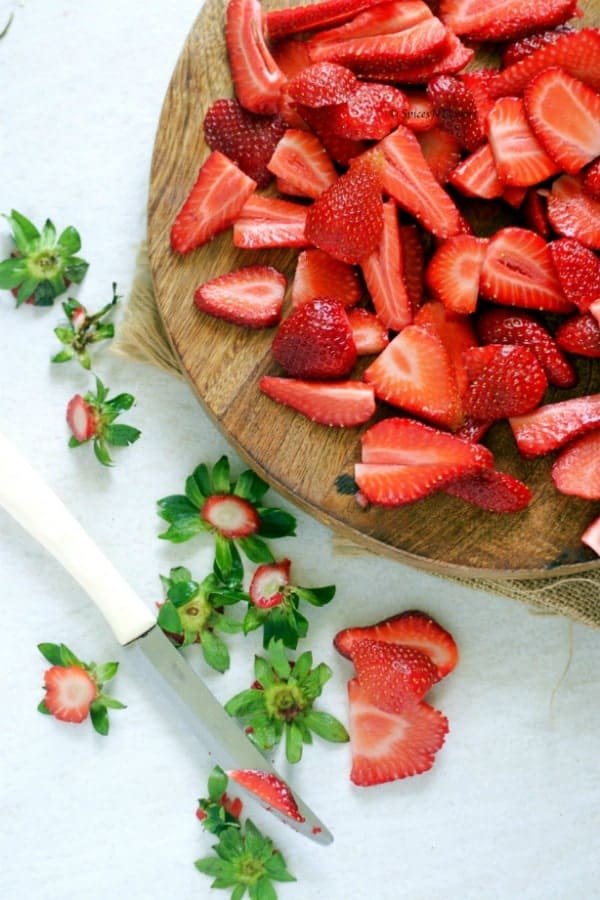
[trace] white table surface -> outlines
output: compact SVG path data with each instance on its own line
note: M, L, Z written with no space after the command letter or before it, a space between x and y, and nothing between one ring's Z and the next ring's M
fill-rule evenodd
M292 557L298 583L338 585L332 606L313 614L310 647L335 670L320 705L345 719L348 663L335 654L330 640L339 628L415 607L426 609L453 632L461 650L461 665L435 691L434 702L449 716L451 731L431 773L374 789L357 789L349 783L349 748L315 742L291 773L276 757L284 772L336 834L331 847L312 845L259 810L252 816L274 837L299 882L279 887L279 897L333 900L513 900L587 900L599 896L600 860L600 633L558 617L537 615L521 604L459 587L392 561L336 553L327 530L298 512L298 537L279 542L279 550ZM0 893L8 900L89 900L119 896L149 900L221 896L192 865L212 843L193 814L213 763L161 702L78 586L4 512L0 511L0 575L2 606L0 785ZM0 80L3 98L0 131L0 212L18 209L39 224L48 216L59 226L76 225L91 267L82 286L70 292L93 310L110 299L113 280L125 296L131 287L137 247L144 236L149 167L156 124L170 74L199 7L195 0L1 0L0 27L14 11L11 30L0 43ZM245 467L205 415L187 385L144 365L124 361L101 350L95 368L112 391L132 391L138 403L124 419L144 432L137 445L115 454L115 468L100 468L88 447L70 451L64 413L70 395L90 388L90 377L75 365L50 366L61 309L16 308L7 291L0 298L0 426L31 459L150 606L162 598L158 575L183 562L203 577L212 559L207 545L159 542L155 500L182 489L184 479L197 463L228 453L237 472ZM111 736L101 739L89 726L67 726L36 712L45 664L36 647L40 641L65 642L84 659L121 661L112 691L128 708L112 714ZM251 659L259 643L232 637L233 671L220 677L197 665L222 701L250 682ZM8 229L0 223L1 250L9 250Z

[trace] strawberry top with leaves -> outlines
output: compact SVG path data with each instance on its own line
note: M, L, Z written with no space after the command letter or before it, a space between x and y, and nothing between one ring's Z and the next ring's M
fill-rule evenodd
M95 456L102 465L109 466L113 463L107 446L124 447L135 442L140 436L140 430L131 426L119 423L115 424L115 420L122 412L131 408L136 400L130 393L122 393L109 399L109 390L96 376L96 392L90 391L83 395L77 394L72 397L67 406L66 418L71 434L68 445L73 448L92 441Z

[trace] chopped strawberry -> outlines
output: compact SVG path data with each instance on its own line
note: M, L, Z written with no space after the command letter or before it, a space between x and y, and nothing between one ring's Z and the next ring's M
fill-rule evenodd
M61 721L79 723L85 720L89 713L91 705L97 697L97 686L93 679L87 671L79 666L74 665L68 666L54 665L44 673L44 684L46 692L44 698L45 707L50 714Z
M463 42L449 30L444 46L442 45L441 52L435 60L421 63L417 63L409 67L402 67L394 71L388 67L386 71L379 73L372 72L370 77L380 80L401 83L403 87L407 85L426 85L430 78L443 74L457 74L474 59L474 50L462 43Z
M455 34L463 36L475 41L503 41L518 38L543 29L549 29L561 24L573 16L576 10L576 0L496 0L490 0L484 4L476 0L441 0L439 13L443 21Z
M524 200L521 206L521 210L523 219L523 224L528 228L534 231L544 238L549 240L551 233L551 229L547 218L546 209L546 202L540 191L533 187L528 189Z
M350 705L349 726L352 763L350 778L355 785L364 786L379 784L422 773L430 769L449 729L448 722L443 714L423 702L401 714L389 713L379 709L368 700L358 681L355 677L347 684Z
M306 301L321 297L328 297L339 301L346 308L354 306L359 301L362 294L362 287L358 272L353 266L336 259L318 248L310 248L299 252L292 284L291 295L292 308L296 308Z
M358 263L377 248L383 228L383 204L381 194L380 167L378 158L370 155L356 160L346 172L314 202L307 212L305 234L308 240L337 259L350 264Z
M429 657L419 649L405 645L365 639L353 643L351 655L361 690L368 700L379 709L392 713L401 713L416 706L439 678L438 669Z
M358 141L341 135L332 128L331 115L330 109L326 107L320 108L312 108L299 105L298 111L304 121L320 139L331 159L336 163L343 166L348 166L352 160L359 156L368 149L369 145L367 141Z
M453 365L446 349L440 339L422 326L408 325L392 340L388 346L365 371L364 378L367 383L371 384L379 398L449 430L456 430L462 423L463 413Z
M425 282L432 295L441 301L447 309L463 314L473 313L476 308L479 292L480 277L488 241L469 234L451 236L437 248L429 262L425 275Z
M557 489L562 493L590 500L600 500L600 428L594 431L577 438L560 452L551 469L551 475Z
M268 609L280 604L283 600L283 593L282 588L290 582L290 575L291 563L289 559L285 559L279 562L263 564L258 566L254 573L249 586L248 591L251 602L260 609Z
M201 518L217 532L227 538L240 538L247 537L257 532L260 526L260 519L255 507L247 500L234 494L212 494L205 501L200 511Z
M550 383L563 388L573 387L577 382L576 370L557 344L556 340L542 322L532 314L523 310L490 307L479 314L476 325L478 335L482 343L511 344L524 344L533 350L542 366Z
M500 472L494 469L486 469L479 472L460 476L449 484L445 486L444 491L453 496L470 503L489 512L512 513L518 512L526 508L532 500L531 490L521 481L508 473Z
M338 174L325 149L317 136L308 131L289 128L278 143L268 162L268 170L291 187L296 195L313 198L317 197L337 180Z
M259 188L267 187L273 176L266 167L278 142L285 132L287 125L280 115L266 116L252 113L242 107L236 99L227 99L223 98L216 101L210 106L205 116L203 125L205 141L211 150L218 150L229 158L247 175L254 180Z
M451 172L455 169L461 158L461 147L459 141L451 134L439 126L435 125L426 130L416 133L422 153L436 180L442 186L447 183Z
M279 112L281 91L286 82L286 78L275 62L267 46L263 33L264 15L260 0L228 0L225 12L226 19L225 38L230 70L236 95L242 106L251 112L262 114L275 114Z
M503 47L501 60L502 68L505 69L530 55L535 51L549 44L554 43L562 34L571 33L575 30L570 23L564 23L552 29L536 32L510 42Z
M502 196L505 186L498 176L492 149L489 143L485 143L475 151L463 159L451 172L448 179L451 185L465 196L487 199L494 199Z
M600 359L600 325L596 318L590 313L579 313L563 321L556 330L556 341L559 347L570 353L591 358Z
M90 406L80 394L76 394L68 401L66 416L68 425L75 439L80 442L85 442L96 436L98 425L98 420L97 413L91 405Z
M549 222L557 233L562 236L575 238L587 247L594 250L600 250L600 200L594 198L584 190L583 176L562 175L553 182L547 201L547 214Z
M260 195L253 195L242 207L235 220L233 228L233 245L242 249L260 249L278 247L297 247L302 248L308 246L309 242L305 234L307 208L299 203Z
M458 650L452 635L424 612L417 610L409 610L368 626L356 626L347 628L337 633L334 639L334 645L338 652L347 658L351 658L353 645L359 640L367 639L405 645L419 649L428 655L437 667L441 679L454 669L458 661Z
M545 373L534 352L528 346L518 345L489 344L484 347L472 348L465 353L467 368L473 366L474 376L463 398L464 407L466 415L480 421L487 421L525 414L540 404L548 384Z
M405 117L405 124L418 134L425 132L432 128L439 125L438 119L433 109L433 104L423 89L418 87L404 89L404 93L408 102L408 108Z
M417 309L423 301L424 293L425 252L419 228L414 224L401 224L399 230L403 264L403 278L407 294L413 310Z
M319 31L310 38L309 47L315 48L324 44L334 44L356 38L375 37L380 35L393 34L404 31L422 22L432 18L432 11L423 0L388 0L388 2L378 2L360 11L345 23L334 28Z
M510 418L510 425L519 450L526 457L532 457L553 451L579 436L600 427L600 393L578 397L563 401L543 405L525 415Z
M498 303L555 312L570 312L573 306L564 296L557 278L549 249L545 241L533 231L516 226L500 229L489 241L481 273L480 292L485 298Z
M318 298L301 304L280 324L272 344L272 356L290 376L302 379L335 380L347 376L356 362L357 352L352 330L343 305L336 299Z
M372 387L362 382L350 380L338 382L326 381L313 381L264 375L259 381L260 390L274 401L291 407L313 421L327 426L350 427L363 424L369 420L375 411L375 399Z
M378 317L387 329L399 331L413 320L412 305L404 281L404 256L398 218L398 209L394 200L388 199L383 205L383 229L379 246L361 261L361 270Z
M402 91L390 85L366 82L361 84L345 102L330 108L331 128L335 133L353 140L378 140L383 138L404 121L408 108L408 102Z
M485 140L485 135L475 99L469 88L465 82L452 75L438 75L430 80L427 86L427 94L433 105L433 109L439 120L441 127L454 136L463 148L470 152L476 150Z
M388 508L395 508L414 502L441 490L465 470L461 466L445 463L425 463L407 464L385 463L359 463L354 464L354 479L357 485L362 499L376 506Z
M194 303L201 311L236 324L254 328L268 327L279 323L287 281L285 276L273 267L264 265L255 265L241 268L216 277L201 285L195 290Z
M304 818L300 813L295 799L289 787L284 781L274 774L260 770L243 769L245 770L228 770L226 774L241 787L255 795L267 808L275 809L292 819L299 822L305 822Z
M346 21L367 8L380 2L380 0L319 0L317 2L296 7L287 7L268 11L266 15L266 30L270 40L306 31L319 30L331 25Z
M172 224L170 235L172 249L177 253L185 254L199 247L232 224L256 187L256 183L246 175L226 156L218 151L212 151L200 168L195 182L188 196Z
M498 178L504 185L526 187L540 183L559 171L559 166L555 159L548 155L526 115L522 98L514 97L504 97L497 100L488 115L486 128Z
M581 313L587 312L594 303L600 300L600 260L594 252L573 238L560 238L549 243L549 247L555 268L563 293L568 300L576 306Z
M600 201L600 158L585 169L583 184L583 187L586 193L593 198Z
M379 354L389 343L389 333L387 328L375 313L361 307L356 307L347 310L347 317L352 331L354 342L358 356Z
M585 530L581 537L582 542L596 553L596 555L600 556L600 516L596 517Z
M400 465L444 465L464 471L473 471L493 466L493 457L488 449L480 445L468 443L453 435L409 418L387 417L368 428L361 437L361 460L365 463L380 463Z
M438 337L446 350L453 368L457 386L460 396L466 390L468 379L464 361L464 354L469 348L477 345L477 340L471 318L465 315L457 314L447 308L439 301L432 300L424 303L418 310L415 316L414 324L425 328Z
M278 40L270 46L271 53L276 63L286 77L290 80L295 77L298 73L311 64L310 57L306 40L291 37Z
M287 85L286 91L293 101L304 106L313 108L324 107L345 102L353 95L359 84L357 77L351 70L344 66L333 62L323 61L311 64L298 73Z

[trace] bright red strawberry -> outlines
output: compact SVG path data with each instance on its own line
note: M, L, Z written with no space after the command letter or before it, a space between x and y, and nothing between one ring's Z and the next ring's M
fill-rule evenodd
M265 187L272 180L272 175L267 168L267 164L287 127L281 115L269 116L256 115L244 109L236 99L227 99L223 98L216 101L210 106L206 114L203 125L205 140L211 150L218 150L227 156L247 175L254 180L259 188Z
M306 821L300 813L295 799L288 785L274 774L260 770L244 770L228 770L226 774L241 787L250 792L256 797L268 808L275 809L292 819L299 822Z
M308 131L289 128L278 144L268 162L268 170L286 183L289 187L293 188L296 195L315 198L330 186L337 180L338 174L325 149L317 136Z
M492 0L483 4L477 0L441 0L439 14L445 23L455 34L464 36L476 41L503 41L518 38L543 29L550 29L565 22L575 14L577 0L531 0L525 3L518 0Z
M330 157L334 162L342 166L348 166L352 160L358 157L368 149L369 143L365 141L358 141L342 136L332 128L330 109L326 107L320 108L312 108L299 105L298 111L304 122L319 138Z
M430 769L449 729L448 722L443 714L423 702L401 714L388 713L379 709L368 700L357 679L353 679L347 684L350 705L349 720L350 743L352 756L351 779L354 784L364 786L379 784L422 773Z
M516 227L508 227L498 231L489 241L482 269L479 292L487 299L498 303L555 312L570 312L573 306L564 296L557 278L549 249L545 241L533 231Z
M356 362L357 353L352 331L344 306L337 300L326 298L319 298L302 303L280 324L272 344L272 355L289 376L302 379L337 380L348 375Z
M476 327L480 341L485 344L522 344L532 349L543 367L549 381L559 387L573 387L577 382L576 370L557 344L556 340L544 325L531 313L521 310L498 307L491 307L482 311L477 318Z
M425 282L432 295L443 303L446 308L457 313L466 314L474 312L478 302L480 277L488 241L469 234L451 236L439 246L430 259L425 275Z
M475 99L466 83L453 75L440 75L431 79L427 86L427 95L431 101L441 127L454 136L462 147L471 153L484 143L486 137Z
M464 471L464 467L446 463L423 463L411 464L381 463L361 463L354 464L354 479L359 489L361 503L369 503L379 507L392 508L403 506L414 502L439 491Z
M379 398L411 413L450 430L456 430L462 424L463 414L454 368L447 351L439 338L423 327L409 324L392 340L388 346L365 371L364 378L367 383L371 384Z
M77 441L82 442L88 441L96 435L98 426L98 418L96 410L89 404L84 399L79 393L72 397L67 406L66 416L68 425L73 435Z
M447 184L450 174L458 164L461 158L461 146L457 139L441 127L436 125L416 134L424 157L428 164L437 182L442 186ZM412 129L416 131L412 125Z
M452 635L427 614L418 610L409 610L400 614L387 618L372 625L349 627L337 633L334 639L334 645L338 652L347 658L351 658L353 645L359 640L367 639L405 645L422 650L437 666L440 679L454 669L458 661L458 650Z
M565 23L552 29L533 33L522 38L517 39L505 45L502 51L501 63L503 70L529 56L537 50L549 44L554 43L562 34L571 33L575 30L570 23Z
M319 2L293 7L286 7L266 12L266 29L269 39L273 40L292 34L321 29L348 20L367 8L380 2L380 0L319 0Z
M390 85L366 82L361 84L345 102L330 108L331 124L332 130L342 136L354 140L380 140L397 127L397 125L404 122L408 109L408 102L402 91Z
M358 356L379 354L389 343L389 334L388 330L375 313L361 307L357 307L346 310Z
M298 73L311 64L311 62L306 41L291 37L282 39L271 45L271 53L276 63L286 77L290 80L295 77Z
M600 158L586 168L584 175L583 186L586 193L593 198L600 201Z
M368 428L361 437L361 460L365 463L380 463L400 465L443 465L453 468L473 471L493 466L493 458L491 452L483 446L466 442L453 435L409 418L387 417Z
M310 243L305 235L307 208L299 203L255 194L244 203L235 220L233 228L233 245L242 249L260 249L278 247L293 247L304 248Z
M308 301L320 297L329 297L339 301L346 308L354 306L361 299L362 289L358 271L350 265L334 258L318 248L310 248L299 252L292 284L291 295L292 308L295 308Z
M309 241L335 258L350 264L358 263L377 248L383 228L383 204L381 195L380 166L378 157L368 156L357 159L347 171L310 206L307 212L305 234Z
M600 557L600 516L599 516L591 522L582 535L581 539L583 543L591 549Z
M546 209L546 202L540 191L533 187L528 189L525 199L521 206L521 211L523 219L523 224L528 228L534 231L547 240L551 237L551 229L547 218Z
M351 657L361 689L366 698L379 709L392 713L401 713L416 706L439 678L437 668L428 656L420 650L406 645L366 639L357 641L353 644Z
M476 473L460 476L445 487L443 491L457 498L470 503L489 512L512 513L518 512L526 508L532 500L531 490L521 481L508 473L500 472L494 469L486 469Z
M304 106L313 108L323 107L343 103L349 99L357 89L359 82L356 76L350 69L336 63L325 61L313 63L299 72L288 84L286 88L287 93L293 101Z
M548 383L545 373L536 356L530 348L522 345L489 344L484 347L474 347L464 353L467 370L471 369L473 376L463 400L466 416L485 422L525 414L540 404Z
M553 451L579 436L600 427L600 394L594 394L544 405L523 416L511 417L510 423L519 451L526 457L532 457Z
M380 35L395 34L406 30L422 22L432 18L431 10L423 0L390 0L384 3L379 2L360 11L346 22L334 28L319 31L310 37L309 46L313 48L325 44L334 44L356 38L375 37Z
M216 277L201 285L195 290L194 303L201 311L233 323L253 328L267 327L279 324L287 281L284 275L271 266L255 265L241 268Z
M200 511L201 518L219 534L229 538L244 538L256 533L260 527L260 519L255 507L247 500L234 494L212 494L205 501Z
M504 97L497 100L488 114L486 128L498 178L504 185L526 187L540 183L559 171L559 165L553 157L549 156L539 139L539 135L533 129L526 115L523 100L517 97Z
M418 134L425 132L439 125L437 117L433 109L433 105L426 93L425 90L419 87L405 89L404 92L408 102L408 109L405 118L405 124Z
M549 247L555 268L563 293L567 299L575 305L581 313L587 312L594 303L600 300L600 260L594 252L573 238L560 238L549 243Z
M90 707L97 695L97 685L87 671L77 665L66 666L54 665L44 673L44 684L46 691L44 698L45 706L50 714L59 720L74 723L79 723L85 720L89 713Z
M600 200L596 199L586 192L582 176L562 175L554 181L547 199L547 214L549 222L557 233L562 236L575 238L587 247L594 250L600 250Z
M242 106L252 112L262 114L275 114L279 111L281 92L286 82L286 78L275 62L268 48L263 32L264 14L259 0L229 0L226 7L225 37L230 70L236 95Z
M473 49L466 46L453 32L448 31L445 43L441 49L441 53L435 60L393 70L388 67L386 71L380 73L376 72L371 73L370 77L385 81L400 83L404 87L408 85L426 85L431 78L443 74L458 74L472 61L475 54Z
M363 424L369 420L374 413L376 406L373 388L363 382L351 380L338 382L326 381L312 381L290 378L283 378L265 375L259 381L260 390L274 401L291 407L313 421L327 426L350 427Z
M412 306L404 280L404 255L401 240L397 206L394 200L388 198L383 205L383 229L379 246L370 254L361 261L361 270L377 315L386 328L397 331L411 323L413 317Z
M172 249L177 253L184 254L199 247L232 224L240 212L245 203L256 188L256 183L246 175L226 156L218 151L212 151L200 168L195 182L188 196L176 217L171 228L170 237Z
M488 200L501 197L504 191L505 187L498 175L492 150L489 143L485 143L475 151L463 159L451 172L448 179L451 185L466 197L476 197Z
M528 84L524 94L525 108L528 120L538 139L548 154L562 171L575 175L600 154L600 94L581 81L560 68L551 68L543 71Z
M276 563L269 563L258 566L251 580L248 591L250 599L255 606L261 609L268 609L280 604L283 600L283 589L290 581L291 562L288 558Z
M551 475L557 489L562 493L590 500L600 500L600 428L590 433L579 437L561 451L551 468Z
M559 326L556 332L556 341L559 347L570 353L596 359L600 358L600 325L595 317L590 313L579 313L563 321Z
M466 389L468 381L464 360L464 353L471 347L476 346L477 340L471 318L467 316L455 313L449 310L439 301L431 300L422 304L415 315L414 324L425 328L438 337L446 350L453 368L459 395L463 394Z
M420 230L415 224L401 224L399 230L403 264L403 278L409 300L413 310L417 309L423 301L424 291L425 252Z

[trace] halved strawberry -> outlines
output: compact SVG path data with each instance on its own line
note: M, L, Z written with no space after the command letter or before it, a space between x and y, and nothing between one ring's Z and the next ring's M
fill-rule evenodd
M353 266L336 259L318 248L309 248L299 253L292 283L291 296L292 307L296 308L306 301L321 297L329 297L337 300L346 308L354 306L359 301L362 294L362 287L358 271Z
M405 645L366 639L357 641L353 644L351 656L362 692L377 708L392 713L401 713L416 706L439 678L437 667L425 653L418 649Z
M437 248L430 260L425 273L425 282L433 296L442 302L447 309L463 314L474 313L478 302L480 277L488 241L469 234L451 236Z
M422 153L436 180L442 186L447 184L450 174L457 166L461 158L461 147L459 141L451 134L439 126L435 125L423 131L417 131L411 123L407 122L413 130L417 132L417 136Z
M286 85L286 93L296 103L312 108L325 107L335 104L341 104L350 98L356 90L359 84L357 77L351 70L344 66L334 62L324 61L312 63L301 71Z
M267 165L268 170L284 181L286 185L294 189L296 195L315 198L337 180L338 174L325 149L317 136L305 130L289 128L278 143Z
M361 307L357 307L347 310L347 316L351 329L358 356L379 354L389 343L389 333L387 328L375 313Z
M297 803L290 788L284 781L274 774L260 770L228 770L226 774L241 787L250 792L268 808L275 809L294 820L300 822L305 822L304 817L300 814Z
M91 705L96 698L98 692L96 684L86 670L76 665L68 666L53 665L44 674L44 684L46 691L44 698L44 704L49 713L59 720L74 723L80 723L87 718Z
M450 184L465 196L487 199L493 199L501 197L505 188L503 182L499 179L492 150L489 143L485 143L466 157L450 172L448 180Z
M287 281L285 276L273 267L262 265L253 265L234 270L212 279L197 288L194 295L194 303L201 311L236 324L254 328L268 327L279 323Z
M234 494L212 494L205 501L200 511L201 518L220 534L229 538L238 538L247 537L257 532L260 526L260 519L255 507L247 500Z
M398 218L398 209L394 199L387 199L383 205L383 230L378 247L361 261L361 269L377 315L386 328L399 331L413 320L412 307L404 281L404 257Z
M503 41L518 38L539 30L552 28L563 23L574 15L576 8L576 0L511 0L490 0L484 4L476 0L441 0L439 12L442 19L455 33L476 41Z
M342 136L355 140L380 140L405 120L408 109L408 102L402 91L390 85L379 83L363 82L345 102L330 108L331 124L332 130Z
M581 243L593 250L600 250L600 200L596 199L585 190L582 174L574 176L570 175L562 175L554 181L547 199L547 214L549 222L557 233L562 236L576 238Z
M84 442L89 440L96 435L98 424L97 412L88 404L80 394L75 394L68 403L66 414L67 423L73 435L77 441Z
M363 10L380 2L380 0L318 0L318 2L294 7L287 7L268 11L266 15L266 31L270 40L306 31L319 30L331 25L348 20Z
M526 115L523 100L517 97L504 97L497 100L488 114L486 125L487 134L494 159L495 168L500 180L504 185L526 187L540 183L558 172L560 168L556 160L548 154L540 142L539 135L535 132Z
M263 33L264 16L260 0L229 0L225 12L226 19L225 32L226 45L230 70L236 95L242 106L251 112L263 114L274 114L279 111L281 91L286 82L286 78L275 62L267 46Z
M559 347L570 353L596 359L600 359L600 324L591 313L579 313L563 321L556 330L556 341Z
M255 194L247 200L239 211L233 225L233 245L242 249L260 249L278 247L293 247L304 248L310 244L305 234L307 208L299 203Z
M310 378L324 380L340 379L348 375L356 362L357 353L352 330L343 306L338 300L325 298L319 298L305 302L298 307L280 324L272 344L272 356L290 376L303 379Z
M557 489L562 493L590 500L600 500L600 428L595 431L577 438L560 452L551 469L551 475Z
M532 494L528 486L510 474L502 472L489 468L476 473L459 476L456 480L445 486L444 491L449 494L489 512L512 513L518 512L526 508L532 500Z
M366 430L361 437L361 460L365 463L380 463L400 465L444 465L462 470L472 471L493 466L493 458L491 452L481 445L468 443L453 435L412 419L391 416L383 419Z
M259 381L260 390L274 401L291 407L313 421L327 426L350 427L363 424L371 418L375 411L375 397L372 387L362 382L351 380L338 382L326 381L313 381L264 375Z
M510 424L519 450L526 458L551 452L582 434L600 428L600 394L594 394L543 405L524 416L510 417Z
M467 84L455 76L449 75L438 75L430 80L427 86L427 94L433 105L433 109L437 116L441 127L454 136L462 147L471 153L484 143L486 138L476 101Z
M430 769L449 729L448 721L443 714L423 702L401 714L389 713L379 709L369 701L356 678L348 682L350 743L352 756L351 779L354 784L364 786L379 784L422 773Z
M199 247L232 224L250 196L256 190L256 183L244 173L226 156L218 151L212 151L200 168L194 184L172 225L170 233L171 248L177 253L185 254Z
M600 557L600 516L597 516L585 530L581 537L582 542L591 549Z
M251 602L260 609L268 609L280 604L284 598L282 588L290 582L290 575L291 563L289 559L285 559L279 562L262 564L258 566L254 573L249 586L248 591Z
M600 300L600 260L594 252L573 238L560 238L549 243L549 247L562 291L566 298L578 308L581 313L587 312L594 303Z
M465 352L465 361L468 369L473 366L473 378L463 398L464 407L466 415L480 421L490 421L524 414L538 406L542 399L548 384L545 373L534 352L528 346L516 345L489 344L484 347L474 347Z

